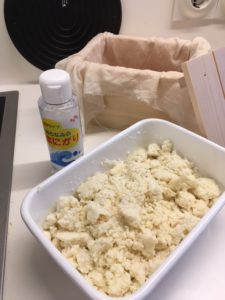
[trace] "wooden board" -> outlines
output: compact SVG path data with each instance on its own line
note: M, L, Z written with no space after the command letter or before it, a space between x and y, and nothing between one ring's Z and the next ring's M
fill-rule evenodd
M183 64L182 67L189 93L194 109L196 116L201 128L205 134L207 138L225 147L225 100L224 96L225 86L225 48L219 49L207 54L188 61Z

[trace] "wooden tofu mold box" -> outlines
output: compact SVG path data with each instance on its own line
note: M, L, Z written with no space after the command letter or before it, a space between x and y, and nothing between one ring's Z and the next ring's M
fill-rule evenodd
M164 140L170 140L173 144L174 149L182 156L195 163L197 167L202 175L214 179L219 185L222 191L224 190L225 182L224 170L225 152L224 148L204 138L185 129L166 121L155 119L147 119L137 123L126 129L109 140L87 155L72 163L37 186L27 195L23 202L21 209L22 217L25 223L32 233L43 246L55 261L65 272L79 289L91 299L103 300L104 299L114 299L98 291L88 283L86 279L75 269L48 239L45 235L42 228L43 221L55 205L60 196L67 195L71 195L76 188L89 177L98 172L106 171L102 163L106 160L121 160L125 159L128 153L140 147L146 147L151 143L157 143L161 144ZM199 222L161 265L137 291L125 298L131 300L149 299L150 294L160 281L169 271L187 250L216 215L224 205L225 201L225 193L223 192L213 206L209 210Z
M109 128L123 129L145 118L154 118L165 119L205 137L225 147L225 135L223 129L225 125L225 104L224 100L225 82L224 63L225 47L213 50L208 41L201 37L197 37L192 40L184 40L176 37L172 38L146 38L117 35L106 32L99 34L90 40L82 50L58 62L56 67L67 71L71 76L73 88L79 100L83 118L85 125L94 123Z

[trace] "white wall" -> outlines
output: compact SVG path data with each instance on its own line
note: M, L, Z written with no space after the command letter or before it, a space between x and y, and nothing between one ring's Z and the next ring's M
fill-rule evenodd
M12 43L10 38L7 32L4 19L3 6L4 0L0 0L0 85L5 84L18 83L33 82L37 80L40 70L34 67L23 58L17 50Z
M121 33L127 33L131 35L148 36L157 36L168 37L177 36L181 38L190 39L196 36L201 36L207 39L211 44L213 48L225 46L225 14L224 17L224 22L219 21L215 24L211 21L185 21L175 24L172 21L173 0L122 0L125 17L124 17L121 29ZM177 0L182 1L184 0Z
M225 46L225 23L223 22L215 24L211 22L193 22L185 21L175 25L171 22L171 18L173 5L173 0L122 0L123 17L121 29L121 33L124 34L136 36L144 36L148 37L153 36L169 37L176 36L187 39L191 39L196 36L202 36L208 40L214 48ZM21 56L13 45L7 33L5 26L3 14L3 0L0 0L0 84L21 83L27 83L36 82L41 71L34 67Z

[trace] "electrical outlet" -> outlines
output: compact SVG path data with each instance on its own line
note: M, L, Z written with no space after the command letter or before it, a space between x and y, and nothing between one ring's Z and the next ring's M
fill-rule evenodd
M197 19L210 20L224 20L225 22L225 0L174 0L173 12L172 17L172 21L180 21Z

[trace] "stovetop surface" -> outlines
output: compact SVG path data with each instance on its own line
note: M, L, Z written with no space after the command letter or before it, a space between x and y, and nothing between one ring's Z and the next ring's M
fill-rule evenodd
M5 254L7 235L8 222L9 208L11 189L12 177L13 163L14 149L16 128L17 116L18 98L19 94L18 91L10 91L6 92L0 92L0 299L2 299L3 292L4 270L5 258Z

